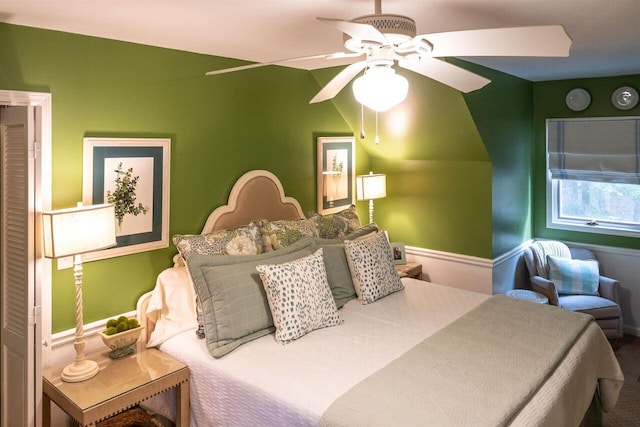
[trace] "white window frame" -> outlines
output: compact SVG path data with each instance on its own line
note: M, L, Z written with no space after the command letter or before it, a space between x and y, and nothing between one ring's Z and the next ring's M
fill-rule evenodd
M596 224L592 224L590 220L585 218L568 218L560 216L558 185L558 180L552 180L549 168L548 119L545 124L545 153L546 199L546 228L590 233L633 237L635 238L640 237L640 225L619 222L615 222L599 220ZM628 117L613 117L610 119L639 119L633 115ZM565 120L590 120L585 118L579 119L562 119ZM601 120L604 118L598 117L594 117L595 120Z

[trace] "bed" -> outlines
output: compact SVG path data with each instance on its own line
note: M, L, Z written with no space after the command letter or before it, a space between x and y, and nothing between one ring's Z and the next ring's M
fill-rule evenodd
M317 268L319 259L336 248L315 235L255 255L193 255L185 264L182 250L174 259L174 266L160 273L155 289L138 300L138 317L147 330L144 340L190 366L191 425L196 426L439 425L577 426L596 405L606 411L615 405L624 378L605 335L589 317L500 295L490 296L409 278L388 280L394 284L390 292L366 301L368 279L352 274L359 295L341 300L338 293L331 295L341 308L323 316L331 321L288 341L278 334L285 330L269 292L270 267L281 273L283 268ZM267 309L275 310L271 321L276 325L240 341L212 339L211 310L220 318L225 314L212 308L224 297L208 295L202 277L224 264L227 272L242 269L242 259L257 260L264 288ZM297 200L286 196L278 177L267 171L256 170L244 174L233 187L227 204L212 211L202 231L202 236L246 226L254 221L307 221ZM346 236L338 236L352 272L362 270L355 261L358 248L368 247L381 233L372 232L370 223ZM146 406L170 418L175 411L170 396L158 396ZM313 240L303 258L294 257L296 245L307 245L307 240ZM330 264L325 257L326 274L331 280ZM226 260L235 260L229 269Z

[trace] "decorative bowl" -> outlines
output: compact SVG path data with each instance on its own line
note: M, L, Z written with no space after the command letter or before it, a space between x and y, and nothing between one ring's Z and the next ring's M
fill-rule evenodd
M116 359L134 353L133 345L135 344L139 337L143 328L139 326L138 327L110 335L106 335L102 330L99 333L105 345L112 350L109 354L109 358Z

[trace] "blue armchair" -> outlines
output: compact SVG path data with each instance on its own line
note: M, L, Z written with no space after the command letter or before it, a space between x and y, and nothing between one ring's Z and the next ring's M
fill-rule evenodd
M611 278L600 275L596 295L568 294L559 293L555 283L549 279L548 255L560 258L566 258L582 260L597 260L595 254L588 249L576 248L570 248L560 242L552 241L537 241L524 251L524 258L529 274L531 286L533 290L546 296L551 304L568 310L582 312L592 315L607 337L616 347L623 335L623 325L619 294L620 282Z

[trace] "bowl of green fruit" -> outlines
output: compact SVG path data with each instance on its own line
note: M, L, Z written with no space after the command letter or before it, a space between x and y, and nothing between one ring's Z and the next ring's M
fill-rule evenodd
M111 319L107 322L105 331L99 332L104 344L112 350L109 354L109 358L116 359L134 353L133 346L140 336L142 329L139 324L137 319L124 316L117 318Z

